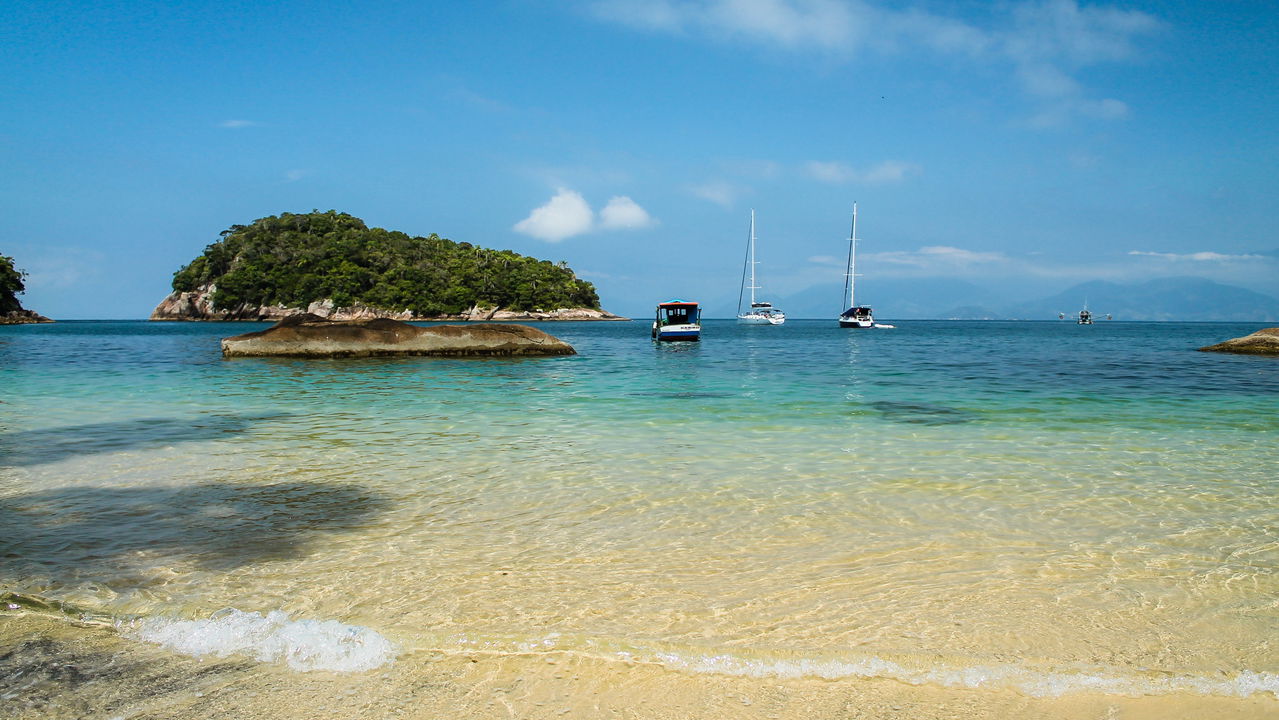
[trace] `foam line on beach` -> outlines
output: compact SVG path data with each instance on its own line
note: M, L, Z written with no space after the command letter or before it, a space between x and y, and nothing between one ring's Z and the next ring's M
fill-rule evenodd
M727 655L685 657L666 653L656 656L663 666L674 670L745 677L804 678L839 679L856 677L893 679L915 685L932 684L955 688L1012 689L1033 697L1055 697L1074 692L1093 692L1122 695L1160 695L1182 692L1209 695L1248 697L1257 693L1270 693L1279 699L1279 674L1246 670L1231 677L1212 678L1163 672L1129 673L1110 668L1095 668L1055 671L1041 671L1016 665L994 664L955 668L913 668L893 661L871 656L855 660L753 660Z
M248 654L263 662L284 662L292 669L302 671L326 670L341 672L356 672L370 670L392 662L397 652L395 646L381 634L369 628L341 623L334 620L291 619L283 611L272 611L265 615L228 608L206 619L188 620L161 617L139 619L120 628L125 636L160 645L180 653L196 657L213 656L222 657L239 653Z

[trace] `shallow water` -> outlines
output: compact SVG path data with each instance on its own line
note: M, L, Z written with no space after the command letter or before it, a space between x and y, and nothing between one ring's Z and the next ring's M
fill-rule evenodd
M680 673L769 678L892 678L910 683L1056 696L1064 693L1248 695L1279 693L1279 498L1279 361L1193 350L1258 328L1247 324L992 322L903 322L895 330L843 331L827 321L791 321L777 328L708 321L702 343L654 345L643 322L542 324L579 349L577 357L507 360L431 359L221 360L217 340L259 325L84 322L0 328L0 583L17 598L65 603L66 615L99 618L130 639L196 655L228 654L294 672L384 669L446 652L569 653L604 661L652 663Z

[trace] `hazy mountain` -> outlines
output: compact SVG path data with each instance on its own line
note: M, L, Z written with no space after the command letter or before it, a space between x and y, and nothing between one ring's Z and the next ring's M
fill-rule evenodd
M1012 310L1014 316L1029 319L1049 319L1061 312L1072 315L1086 303L1097 317L1109 314L1120 320L1255 321L1279 321L1279 299L1245 289L1195 277L1173 277L1156 279L1136 284L1119 284L1102 281L1089 282L1074 286L1054 296L1016 306Z
M996 317L1003 316L996 309L1009 305L1009 300L990 290L966 281L946 278L892 279L858 280L856 299L859 304L868 304L875 308L877 317L885 319L901 319ZM842 282L812 286L802 291L772 301L792 318L816 318L835 317L844 310ZM946 312L953 308L956 313Z
M1109 314L1118 320L1279 321L1279 298L1197 277L1174 277L1129 284L1095 281L1076 285L1049 297L1030 300L1009 298L999 292L965 281L945 278L879 279L858 283L857 302L873 305L877 318L892 319L1056 319L1059 313L1074 315L1086 304L1099 318ZM832 318L838 313L843 285L832 283L814 286L789 296L769 298L792 318Z

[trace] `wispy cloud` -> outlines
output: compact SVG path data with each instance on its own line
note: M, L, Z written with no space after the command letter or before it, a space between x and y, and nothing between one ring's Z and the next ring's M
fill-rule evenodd
M307 171L300 169L291 169L285 172L285 182L291 183L303 179L308 174Z
M1131 256L1151 257L1176 262L1238 262L1242 261L1267 260L1266 256L1255 254L1226 254L1209 251L1182 254L1134 250L1127 253Z
M1010 260L1005 254L997 252L980 252L949 246L926 246L914 251L894 251L865 254L865 259L889 264L909 266L934 271L939 271L959 267L966 267L981 264L1007 264Z
M863 18L858 5L834 0L707 0L684 2L673 0L601 0L590 5L591 12L600 19L637 28L683 34L703 33L721 39L737 39L795 49L847 52L849 38L860 34Z
M262 124L254 121L239 119L229 119L219 124L219 127L226 129L242 129L244 128L260 126Z
M1043 0L1000 7L983 25L917 8L904 9L857 0L599 0L588 4L592 15L603 21L647 31L736 42L799 53L818 53L850 56L861 52L900 56L918 52L1008 68L1035 107L1028 124L1037 127L1059 126L1076 118L1119 119L1129 115L1129 105L1117 98L1092 97L1077 78L1083 70L1107 63L1131 62L1141 58L1140 40L1164 28L1157 18L1140 11L1081 4L1076 0Z
M727 182L711 182L702 185L690 186L687 191L694 196L728 208L732 206L739 192L737 188Z
M823 182L840 184L847 183L855 183L871 185L891 184L903 181L907 176L918 171L918 166L898 161L885 161L864 170L860 170L839 162L811 161L804 166L804 171L811 177Z
M627 196L614 196L600 212L600 222L596 224L595 213L582 195L574 190L561 187L547 203L531 211L529 216L514 225L513 229L517 232L550 242L558 242L567 238L599 230L638 229L653 226L657 223L644 208Z

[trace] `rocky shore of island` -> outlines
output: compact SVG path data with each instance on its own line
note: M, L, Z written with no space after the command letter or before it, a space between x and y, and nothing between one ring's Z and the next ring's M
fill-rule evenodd
M265 306L245 304L229 309L215 309L212 299L217 285L210 284L193 291L175 291L162 300L148 317L153 321L248 321L277 322L287 317L305 314L336 321L367 320L381 318L403 321L494 322L583 321L615 321L629 319L600 309L586 308L568 308L522 311L476 305L461 313L426 316L416 315L409 310L396 311L359 304L339 307L330 299L313 302L305 307L290 307L282 305Z

